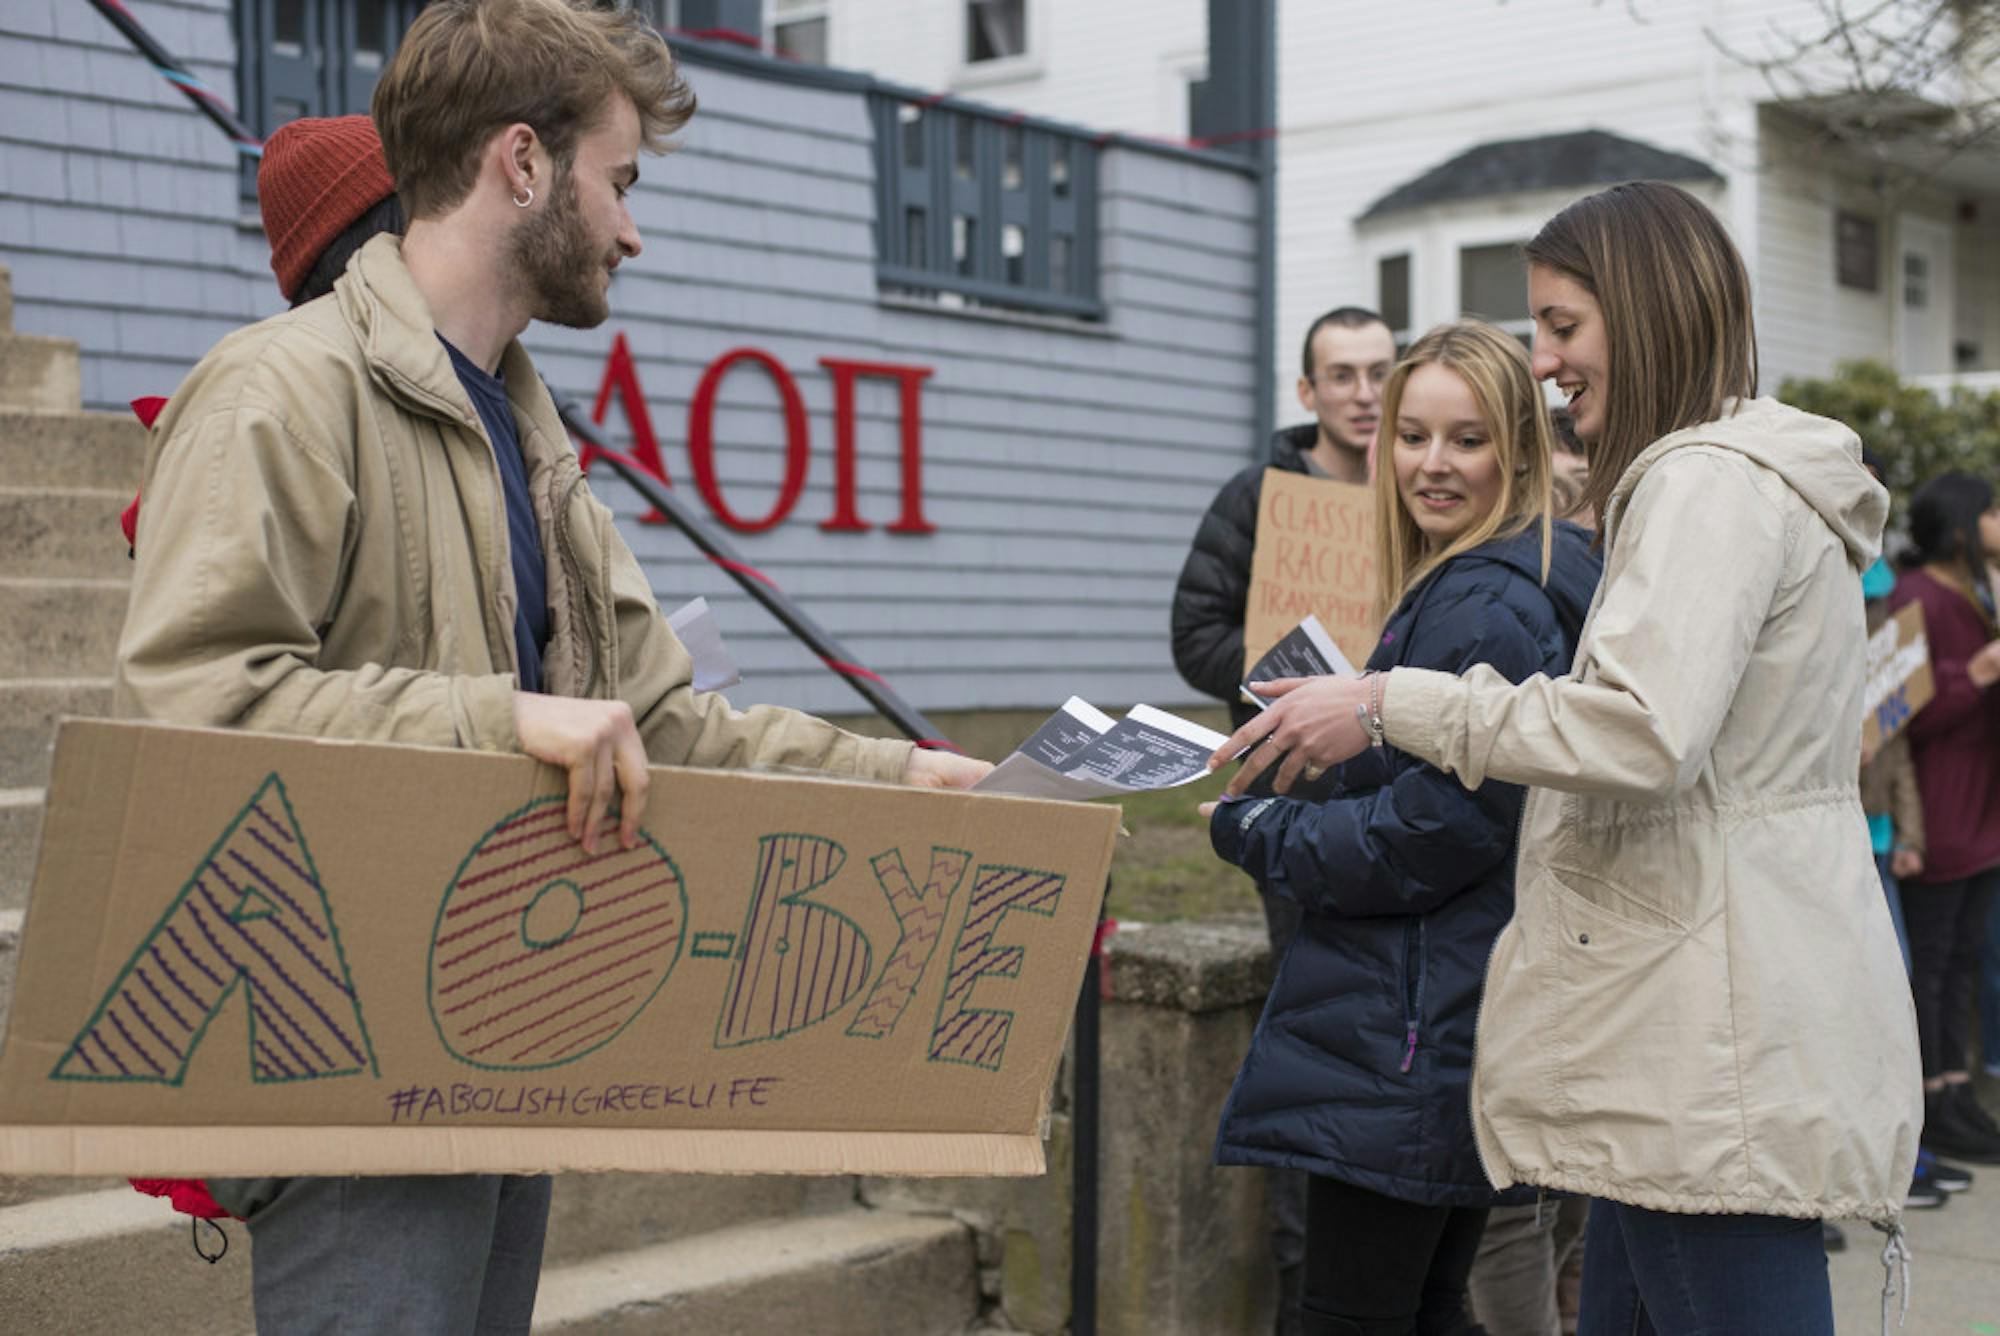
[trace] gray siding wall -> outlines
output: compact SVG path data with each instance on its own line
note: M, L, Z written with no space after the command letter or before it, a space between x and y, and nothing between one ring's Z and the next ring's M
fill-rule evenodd
M633 206L647 249L618 271L610 323L592 332L532 327L527 341L552 383L591 402L615 331L631 344L670 478L691 495L686 408L703 370L726 350L749 345L774 355L796 378L810 416L810 471L800 502L776 529L732 536L746 556L920 708L1047 708L1073 690L1107 706L1196 699L1172 669L1166 628L1173 584L1196 523L1221 480L1251 457L1255 182L1237 172L1131 147L1108 147L1101 164L1101 278L1111 317L1104 326L958 312L881 300L874 277L873 143L863 96L689 62L702 107L674 154L646 162ZM14 0L0 11L0 259L14 269L18 329L71 336L84 345L86 400L110 409L139 394L165 393L222 332L279 307L261 232L241 219L232 149L85 6L64 0ZM637 498L610 476L599 482L666 606L705 593L746 675L731 700L852 711L861 701L670 528L639 525ZM863 380L858 391L859 513L876 526L866 533L822 533L833 504L833 391L821 356L931 366L923 392L925 508L936 534L885 533L901 506L897 392L892 382ZM769 511L784 470L784 428L778 397L761 369L740 364L723 383L715 419L718 474L731 508L748 517ZM226 3L135 3L134 12L209 83L234 93L233 47Z

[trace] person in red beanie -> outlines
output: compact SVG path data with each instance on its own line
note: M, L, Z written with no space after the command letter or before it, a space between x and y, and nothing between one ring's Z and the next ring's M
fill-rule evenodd
M294 307L328 293L356 251L372 237L385 232L401 235L406 220L383 157L380 138L368 116L356 115L336 118L302 118L285 124L266 141L258 172L258 196L265 233L272 249L271 264L281 292ZM135 553L140 497L137 493L119 520L128 548ZM151 397L133 401L132 407L144 425L151 427L167 400Z
M372 117L408 223L403 236L376 235L347 260L332 293L225 338L174 393L149 439L134 581L113 679L116 714L175 723L525 753L569 772L568 832L588 853L611 841L634 848L647 807L649 764L790 766L929 786L970 785L987 764L851 734L795 711L765 707L742 712L692 686L690 657L662 618L645 574L583 479L558 413L518 337L535 318L587 329L608 318L611 273L641 250L625 197L639 176L639 157L692 116L695 102L659 35L629 8L601 9L580 0L433 0L410 27L374 94ZM545 1175L209 1179L215 1202L249 1222L257 1325L268 1332L528 1332L551 1191ZM316 243L371 187L368 154L323 125L302 128L296 147L354 150L331 184L287 180L282 147L266 205L280 285L305 293Z
M271 266L281 292L295 306L329 292L359 247L379 232L403 233L405 220L373 121L363 114L333 118L306 118L287 123L268 138L258 172L258 197L266 236L271 248Z

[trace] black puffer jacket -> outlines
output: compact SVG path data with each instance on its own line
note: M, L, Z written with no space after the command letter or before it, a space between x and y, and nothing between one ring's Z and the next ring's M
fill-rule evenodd
M1474 1148L1468 1096L1476 1018L1491 944L1513 911L1515 841L1525 790L1491 780L1475 790L1405 752L1374 748L1330 772L1335 791L1322 803L1270 797L1223 804L1210 824L1217 854L1250 873L1264 892L1294 901L1304 910L1223 1113L1216 1149L1217 1162L1299 1168L1403 1200L1436 1205L1486 1206L1495 1200ZM1548 581L1540 579L1540 529L1487 543L1446 563L1400 601L1368 666L1381 671L1405 664L1457 672L1485 662L1511 680L1567 673L1600 570L1587 533L1559 522Z
M1239 688L1244 672L1244 626L1263 476L1267 466L1299 473L1308 472L1303 454L1317 443L1317 423L1308 423L1278 431L1272 439L1270 463L1256 463L1235 474L1220 490L1199 525L1175 591L1171 617L1172 648L1177 669L1190 685L1229 704L1233 724L1242 725L1256 710L1240 699Z

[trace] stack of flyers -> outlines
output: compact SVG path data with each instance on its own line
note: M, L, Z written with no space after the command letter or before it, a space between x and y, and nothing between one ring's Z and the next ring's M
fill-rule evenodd
M1134 706L1122 720L1115 720L1074 695L1016 750L975 786L975 791L1041 798L1081 800L1177 786L1203 778L1209 773L1208 758L1227 741L1226 736L1145 704Z

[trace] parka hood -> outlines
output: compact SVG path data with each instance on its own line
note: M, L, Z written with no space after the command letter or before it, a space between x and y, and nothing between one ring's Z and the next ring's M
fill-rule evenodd
M1861 465L1859 438L1842 423L1804 412L1769 398L1733 401L1726 417L1666 435L1642 452L1620 478L1606 507L1606 546L1613 544L1624 504L1646 473L1672 452L1697 445L1733 450L1775 473L1814 510L1845 545L1850 563L1858 573L1878 557L1888 510L1888 494Z

